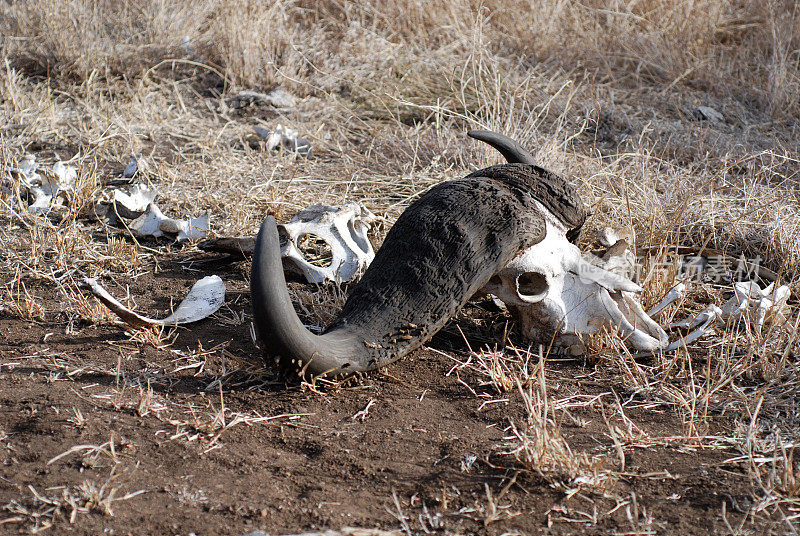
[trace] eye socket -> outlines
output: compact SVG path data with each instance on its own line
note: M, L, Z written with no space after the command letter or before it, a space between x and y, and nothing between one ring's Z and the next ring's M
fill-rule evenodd
M324 268L331 266L333 260L333 256L331 248L325 240L313 234L303 234L297 241L297 245L306 261L313 265Z
M545 297L549 288L547 279L543 274L536 272L526 272L517 277L517 291L520 297L529 301L538 301Z

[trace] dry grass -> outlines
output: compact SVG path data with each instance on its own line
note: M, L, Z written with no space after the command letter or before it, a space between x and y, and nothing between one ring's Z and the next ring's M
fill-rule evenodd
M76 194L50 218L32 216L17 196L0 196L0 313L36 322L109 322L109 315L75 289L82 276L109 278L124 289L126 280L147 275L172 249L140 244L88 216L132 152L142 153L149 167L138 179L158 186L166 213L184 216L210 210L217 235L252 234L268 209L284 219L311 202L363 201L379 216L378 241L409 202L432 185L499 160L492 151L463 139L466 128L483 127L504 132L531 148L542 165L573 177L592 212L584 246L603 225L634 227L638 249L648 253L643 280L647 305L656 302L675 281L676 267L667 255L671 247L713 248L731 256L758 259L799 292L800 253L800 9L793 1L548 0L532 4L513 0L426 2L248 1L246 7L212 1L36 0L0 5L0 186L18 187L5 167L29 151L45 163L68 159L79 171ZM679 437L650 437L628 418L619 400L579 402L603 414L613 446L593 452L575 452L558 430L575 402L553 396L543 358L510 346L472 351L453 368L479 379L468 386L483 404L510 404L511 392L523 400L526 422L510 423L508 442L497 447L523 470L537 473L569 493L606 493L625 468L625 449L670 444L734 447L760 493L747 516L781 512L788 527L796 531L799 477L793 450L798 441L797 355L798 317L795 310L787 323L768 323L760 332L747 325L731 325L688 349L644 362L631 355L613 334L591 341L591 360L619 372L619 383L640 401L679 412L685 427ZM236 424L265 422L273 417L229 413L223 402L177 408L154 394L148 378L124 379L106 400L170 424L169 437L219 447L222 434ZM10 511L41 528L60 516L97 510L112 516L116 489L111 478L46 497L35 491ZM312 141L311 159L260 149L252 127L281 122ZM232 108L229 98L244 89L265 90L280 85L299 99L295 109L244 111ZM305 320L322 327L332 318L345 295L337 288L295 292ZM724 299L726 286L708 282L695 284L678 317ZM210 359L224 359L224 346L176 357L176 370L204 372ZM649 533L653 520L638 510L636 496L616 498L630 514L632 532ZM54 354L47 365L56 380L93 365ZM723 437L710 434L709 415L733 411L740 425ZM59 293L59 309L46 309L36 292L43 284ZM483 519L506 516L487 486ZM695 108L710 105L724 116L723 122L696 121ZM242 304L218 314L232 324L246 322ZM171 334L148 334L148 342L169 348ZM76 410L70 422L80 429L91 416ZM218 389L230 371L215 369ZM581 522L598 522L597 515L584 515Z

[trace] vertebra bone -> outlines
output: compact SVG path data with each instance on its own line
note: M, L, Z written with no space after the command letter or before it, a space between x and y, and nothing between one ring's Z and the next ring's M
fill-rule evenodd
M287 223L277 225L287 239L281 247L281 254L288 269L292 269L312 283L322 283L326 281L348 282L373 260L375 253L367 235L371 225L376 219L375 215L360 203L349 202L339 207L316 204L300 211ZM321 239L330 247L333 258L329 266L318 266L308 261L300 250L299 241L307 234Z

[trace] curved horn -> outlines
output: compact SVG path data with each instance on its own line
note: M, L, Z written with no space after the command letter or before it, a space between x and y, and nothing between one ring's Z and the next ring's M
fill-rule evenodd
M251 295L258 337L267 354L279 357L282 368L297 368L307 375L338 375L375 369L406 355L431 338L489 279L525 247L543 238L546 224L532 203L528 207L502 183L485 177L470 177L441 184L425 194L399 217L361 280L353 289L339 316L322 335L313 335L304 328L291 303L284 279L275 219L268 216L262 225L256 242L251 275Z
M508 163L519 163L535 165L535 161L532 155L517 142L503 135L494 132L483 130L471 130L467 133L470 137L484 142L490 145L501 153L506 159Z
M346 357L354 352L347 340L335 340L328 336L325 341L307 331L294 310L288 291L283 270L278 231L275 218L269 215L261 225L255 247L251 275L251 295L254 313L254 320L259 340L269 355L280 356L285 360L294 361L301 366L313 360L316 374L345 367L347 361Z
M496 166L433 187L405 210L391 229L363 277L353 289L337 319L319 336L305 330L293 307L285 284L275 219L267 216L256 241L251 276L251 295L257 334L267 354L278 358L283 368L295 368L305 375L341 375L376 369L406 355L426 342L481 288L518 253L543 239L547 229L541 207L560 204L556 214L583 215L581 201L559 176L545 175L535 166L517 163Z

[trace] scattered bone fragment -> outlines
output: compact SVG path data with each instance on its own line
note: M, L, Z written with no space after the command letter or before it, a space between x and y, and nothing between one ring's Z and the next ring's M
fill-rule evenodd
M761 329L767 319L771 317L783 322L790 313L788 302L791 292L787 285L776 286L774 282L763 289L755 282L748 282L737 282L734 286L734 295L723 305L721 317L726 320L744 317L752 321L757 329Z
M670 327L680 327L694 330L685 336L678 339L669 344L663 351L667 352L679 349L687 345L704 336L709 335L713 332L714 327L721 318L722 310L715 305L711 305L706 309L697 314L695 317L671 324Z
M226 102L233 108L239 108L261 104L267 104L280 109L287 109L295 107L296 101L295 97L281 87L276 87L266 93L259 92L251 90L243 90Z
M195 283L185 298L171 315L163 319L156 319L139 315L123 305L113 297L93 278L85 278L84 283L99 300L126 323L135 327L172 326L190 323L204 319L218 310L224 301L225 293L225 284L219 276L213 275L203 278Z
M267 97L268 102L273 106L277 108L292 108L296 105L296 101L295 97L281 87L276 87L268 92Z
M150 203L147 210L132 222L129 226L137 235L144 236L159 237L165 235L175 236L179 242L188 241L197 241L207 238L210 227L209 214L205 213L199 217L188 220L178 220L166 217L154 203Z
M686 285L683 283L678 283L670 289L660 302L651 308L646 314L650 317L656 316L674 302L684 299L686 291Z
M51 209L53 205L59 203L70 195L74 190L77 174L77 170L61 161L57 161L52 168L40 167L36 162L34 155L25 155L18 162L16 166L11 166L10 170L19 180L20 193L26 195L30 203L27 209L34 214L47 214Z
M274 131L260 126L255 127L256 134L265 141L266 147L271 150L283 147L302 156L308 156L310 149L310 142L306 139L298 136L298 131L289 128L285 128L279 124Z
M355 202L349 202L339 207L316 204L300 211L286 224L279 225L280 231L288 238L281 248L281 254L289 268L293 269L312 283L322 283L328 281L346 282L351 280L373 260L375 254L367 234L376 216L363 205ZM310 262L303 254L300 248L299 240L308 235L322 239L331 249L332 259L328 266L318 266Z
M148 208L154 200L157 195L157 191L153 188L140 184L134 184L127 193L119 189L113 190L112 197L112 202L117 213L122 217L130 219L135 219L142 215Z
M29 182L33 179L37 169L38 169L38 165L36 162L36 158L34 154L26 154L18 161L17 165L12 167L10 171L20 173Z

